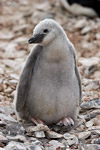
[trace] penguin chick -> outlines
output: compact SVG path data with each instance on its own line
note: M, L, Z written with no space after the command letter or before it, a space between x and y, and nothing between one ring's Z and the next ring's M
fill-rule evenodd
M19 83L17 89L17 93L15 101L15 107L16 111L20 118L29 119L33 118L41 120L47 124L51 124L55 123L67 125L74 124L73 120L75 121L77 117L78 109L78 107L81 101L81 83L79 74L76 63L75 52L74 48L71 42L70 42L63 29L57 22L51 19L46 19L42 21L41 21L35 28L33 32L33 37L29 39L28 43L37 43L32 51L29 55L26 61L26 63L21 74Z

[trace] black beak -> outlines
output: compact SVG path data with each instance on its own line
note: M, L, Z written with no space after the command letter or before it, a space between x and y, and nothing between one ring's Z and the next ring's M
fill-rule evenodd
M29 44L36 43L41 43L42 42L45 35L43 34L36 34L36 35L29 39L28 42Z

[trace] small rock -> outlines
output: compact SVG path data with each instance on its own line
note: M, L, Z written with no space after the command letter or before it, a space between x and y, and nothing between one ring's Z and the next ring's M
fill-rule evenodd
M100 99L98 98L96 99L94 99L87 102L82 103L80 107L81 107L81 109L85 110L95 108L100 108Z
M43 11L47 11L50 10L51 7L50 6L49 2L47 0L46 2L39 4L36 6L36 9ZM44 8L45 8L45 9L44 10Z
M81 132L76 134L79 140L84 140L88 138L91 134L91 132L89 131L87 132Z
M99 130L100 132L100 127L96 126L91 126L93 127L89 127L86 131L91 131L93 133L97 133L99 136L100 134Z
M24 33L24 34L27 33L27 29L31 27L30 26L29 24L22 24L24 25L15 26L14 28L14 32L20 32L20 31Z
M4 92L9 93L13 92L12 91L12 90L9 86L8 88L4 90Z
M82 144L81 146L81 150L100 150L100 145L98 144Z
M95 80L90 82L83 88L86 90L90 91L91 90L95 90L100 89L100 80Z
M91 26L87 26L83 28L81 32L82 35L86 34L92 30Z
M100 137L100 130L96 129L98 130L92 130L91 133L97 135L98 136L99 135Z
M45 147L45 150L65 150L65 148L64 144L61 143L55 140L51 140L49 143L49 145Z
M18 135L14 136L7 136L7 138L11 141L12 140L18 142L26 142L27 141L25 137L21 135Z
M100 63L100 59L97 57L86 58L80 57L78 61L79 61L79 63L83 65L86 69L87 66L88 68L94 65L98 65Z
M35 131L34 135L35 135L36 138L44 138L45 136L45 135L44 131Z
M100 40L100 33L96 33L96 39Z
M100 138L95 138L97 139L94 139L90 142L93 144L100 144Z
M78 138L74 135L68 134L70 133L66 133L63 135L64 137L67 141L65 142L67 142L69 146L76 144L78 144Z
M8 141L8 140L5 136L1 135L0 136L0 142L3 143L7 143Z
M61 134L59 134L53 131L46 131L46 134L47 138L53 139L51 138L55 139L58 139L63 137L63 135Z
M0 40L10 40L14 38L14 34L12 32L8 32L6 33L0 32Z
M74 26L75 29L79 29L83 28L86 24L87 20L86 22L86 19L80 19L82 20L78 20Z
M9 123L6 128L6 132L7 131L9 136L23 135L25 132L25 131L24 127L20 124L19 125L19 121L18 123L13 122L15 123Z
M26 132L30 132L29 133L37 131L46 131L50 130L47 125L38 124L37 126L31 126L26 129Z
M93 122L94 120L94 126L100 126L100 115L97 115L96 118L94 118Z
M85 126L86 124L86 127L90 127L93 126L94 122L92 118L90 121L86 122Z
M7 146L6 145L5 150L26 150L26 148L24 144L23 143L11 141L12 142L9 142Z
M12 84L17 84L19 82L16 80L9 80L9 83Z
M80 118L85 119L87 121L97 116L98 115L100 115L100 109L99 109L89 112L85 115L80 115ZM86 109L85 110L86 112Z
M31 145L30 148L30 150L44 150L43 147L42 147L38 145Z
M3 120L14 122L17 122L17 120L16 120L12 117L9 115L8 116L4 114L1 114L0 112L0 118Z

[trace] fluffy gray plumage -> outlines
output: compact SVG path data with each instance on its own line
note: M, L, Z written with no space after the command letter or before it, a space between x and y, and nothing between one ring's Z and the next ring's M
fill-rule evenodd
M56 123L60 120L66 117L70 117L74 120L76 119L78 110L79 103L81 102L81 83L79 74L76 63L75 52L74 48L72 44L67 37L62 27L55 21L51 19L46 19L42 21L35 27L33 34L33 36L29 41L29 43L38 43L34 48L28 57L25 65L20 77L20 80L17 89L17 94L15 102L15 105L16 111L21 118L29 119L32 117L40 119L47 123L47 124Z

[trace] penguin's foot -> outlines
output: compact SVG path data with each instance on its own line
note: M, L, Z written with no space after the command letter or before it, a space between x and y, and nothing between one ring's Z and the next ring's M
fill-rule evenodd
M39 119L31 118L31 120L35 125L39 124L43 124L44 126L44 122L43 121Z
M62 126L74 126L74 122L71 118L67 117L69 118L65 118L61 120L57 123L57 125Z

